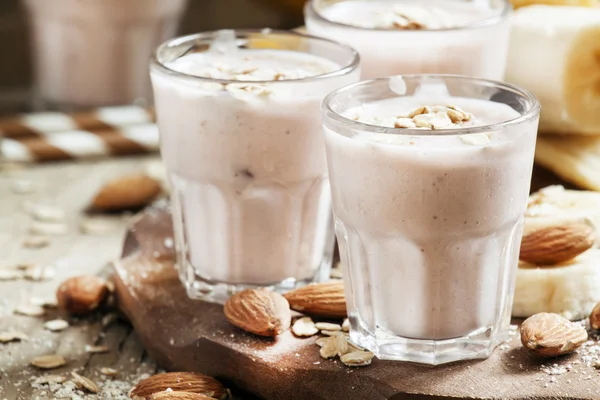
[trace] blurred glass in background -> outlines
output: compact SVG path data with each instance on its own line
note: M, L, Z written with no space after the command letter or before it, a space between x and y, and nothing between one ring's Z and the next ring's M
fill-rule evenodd
M148 93L147 52L169 36L225 28L269 28L289 29L302 25L302 12L303 0L104 0L100 2L93 0L0 0L0 50L4 56L0 68L0 114L5 114L45 108L76 108L100 105L113 105L146 98ZM36 75L40 85L34 85Z

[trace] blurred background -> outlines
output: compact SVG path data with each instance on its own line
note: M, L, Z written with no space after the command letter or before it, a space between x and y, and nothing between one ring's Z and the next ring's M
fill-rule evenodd
M189 0L179 30L181 34L226 28L261 28L265 27L285 29L289 29L302 25L302 0ZM0 64L0 115L30 110L31 98L34 77L29 24L24 2L20 0L0 0L0 52L4 55ZM55 0L45 0L50 4Z

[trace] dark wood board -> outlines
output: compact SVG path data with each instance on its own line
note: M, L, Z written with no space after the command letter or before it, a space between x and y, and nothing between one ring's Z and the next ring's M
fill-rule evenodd
M176 274L172 250L164 246L164 239L173 235L167 206L156 206L147 210L139 216L126 238L122 260L115 264L117 293L120 307L129 318L148 351L156 361L167 369L203 372L267 400L311 399L427 400L466 399L542 400L559 399L600 399L600 372L577 362L581 356L575 354L550 361L559 365L574 364L573 370L553 377L540 369L544 361L534 358L523 350L517 337L504 348L497 349L489 359L433 366L375 360L371 366L353 369L346 367L339 362L321 359L314 338L300 339L287 332L274 340L259 338L233 327L224 318L222 306L189 299ZM559 181L549 173L536 169L533 189Z

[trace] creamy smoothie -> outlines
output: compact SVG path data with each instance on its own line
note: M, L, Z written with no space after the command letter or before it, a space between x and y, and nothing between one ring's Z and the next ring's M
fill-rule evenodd
M147 71L148 60L158 44L175 35L179 21L188 0L25 0L33 29L32 36L38 90L43 102L59 108L80 108L131 103L137 99L149 100L151 92Z
M499 334L508 327L523 218L529 190L538 119L502 127L490 126L519 118L522 114L505 104L489 100L443 95L433 93L374 100L344 110L339 114L352 123L344 129L343 122L325 120L325 137L337 235L346 276L348 309L353 329L352 338L385 358L411 359L399 355L383 343L394 343L394 338L435 342L478 335L489 338Z
M321 268L329 268L333 239L331 227L330 195L323 140L320 127L319 106L324 96L335 88L357 80L359 72L354 67L344 73L339 70L354 62L355 53L350 49L327 41L290 34L266 35L276 46L281 37L316 51L322 44L329 48L330 59L301 51L265 48L269 44L261 38L240 48L228 32L219 32L208 51L194 52L164 63L164 68L153 67L151 73L156 102L162 154L171 181L177 241L180 245L180 264L185 263L194 276L186 278L188 285L198 283L265 286L278 284L287 280L293 283L313 281Z
M345 0L341 1L313 0L305 6L305 21L309 33L349 44L358 50L361 56L362 78L374 78L402 74L425 73L446 73L498 79L502 79L506 59L509 28L505 17L511 6L506 2L442 0Z

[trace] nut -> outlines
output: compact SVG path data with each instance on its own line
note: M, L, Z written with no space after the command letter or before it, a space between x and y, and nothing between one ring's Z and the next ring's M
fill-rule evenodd
M344 284L340 281L327 282L308 285L289 292L284 295L293 310L316 316L334 318L341 318L346 317L347 313L344 292Z
M537 355L545 357L554 357L569 353L581 346L588 338L587 330L579 323L574 323L563 317L557 314L549 313L540 313L532 316L525 320L521 326L521 341L524 347Z
M51 369L60 367L65 365L66 361L63 356L52 354L54 355L50 355L40 356L35 358L31 361L31 365L41 369Z
M76 385L77 387L81 389L85 389L90 392L93 393L98 393L100 390L96 383L91 380L90 379L78 374L75 372L71 372L72 378L73 376L73 381Z
M234 325L246 331L262 336L273 337L280 334L288 329L291 323L291 314L288 302L285 298L278 293L264 289L247 289L230 297L225 304L224 311L226 318Z
M343 334L338 336L332 336L322 343L324 344L321 346L320 353L321 357L326 359L331 358L338 356L342 356L347 353L349 348L347 339Z
M156 393L149 397L150 400L214 400L214 398L206 396L201 394L188 392L176 391L167 391L163 392Z
M317 329L321 330L322 331L340 331L342 330L342 326L338 324L331 323L325 322L317 322L315 325Z
M589 317L589 320L591 328L595 330L599 330L600 328L600 303L598 303L593 309Z
M292 331L295 336L300 337L309 337L315 335L319 332L311 318L307 317L303 317L296 320L292 326Z
M162 189L160 183L156 180L144 174L136 174L134 175L126 176L107 182L100 190L93 199L92 203L93 209L108 211L119 211L140 208L149 204L153 199L159 195Z
M141 381L131 389L129 396L135 400L144 400L149 397L156 394L167 391L169 389L175 392L183 392L201 394L210 398L219 399L226 399L228 396L226 388L217 380L204 374L185 372L172 372L155 375Z
M366 351L355 351L343 355L340 357L340 361L347 366L354 367L365 366L370 365L374 355L372 352Z
M525 235L522 240L520 251L520 260L539 266L548 265L554 265L572 259L591 248L595 242L595 229L591 224L584 222L575 222L562 225L556 225L544 227L533 231Z
M96 309L101 302L105 299L108 294L108 289L104 279L94 276L76 276L68 279L61 284L57 291L57 300L60 308L72 314L84 314Z
M61 319L56 319L54 320L46 321L44 324L44 328L46 329L54 332L61 331L68 328L70 324L66 321Z

